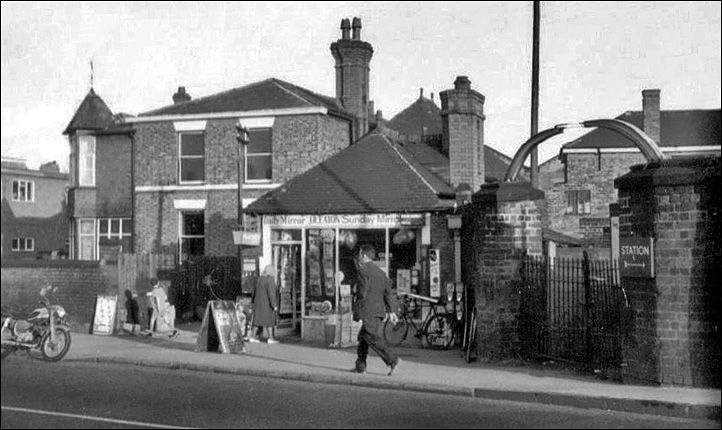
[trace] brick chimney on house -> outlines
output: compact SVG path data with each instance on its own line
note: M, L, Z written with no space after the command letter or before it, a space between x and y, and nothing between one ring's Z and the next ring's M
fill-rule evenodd
M355 16L352 23L346 18L341 21L341 39L331 44L330 49L335 60L336 80L336 98L341 101L345 109L355 116L353 123L353 135L354 141L367 133L369 129L369 81L370 61L374 51L370 44L361 40L361 19ZM348 35L351 29L353 34Z
M461 184L466 183L471 187L472 193L478 191L485 180L484 153L484 108L485 96L476 91L471 89L471 83L467 76L458 76L454 83L454 89L440 92L442 123L442 152L448 154L450 165L450 185L455 188Z
M191 96L187 93L186 92L186 88L183 86L179 86L177 91L172 97L174 105L180 103L185 102L191 100Z
M642 91L643 103L643 130L655 143L660 144L661 134L660 98L660 89L647 89Z

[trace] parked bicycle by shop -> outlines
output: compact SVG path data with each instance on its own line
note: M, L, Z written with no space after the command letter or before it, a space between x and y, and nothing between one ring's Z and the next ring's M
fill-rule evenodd
M401 302L401 309L398 322L395 324L389 320L385 322L384 333L386 342L392 346L398 346L408 337L409 327L413 327L415 337L425 341L425 346L436 349L447 349L453 344L457 319L454 311L448 311L445 300L404 292L398 292ZM417 321L425 312L424 320L418 325ZM424 307L428 307L428 311L424 312Z

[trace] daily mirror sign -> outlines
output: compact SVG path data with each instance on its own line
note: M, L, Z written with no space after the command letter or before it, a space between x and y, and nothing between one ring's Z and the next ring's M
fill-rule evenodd
M620 273L622 277L650 278L654 278L654 263L653 242L653 238L624 237L620 237L620 245L619 261Z

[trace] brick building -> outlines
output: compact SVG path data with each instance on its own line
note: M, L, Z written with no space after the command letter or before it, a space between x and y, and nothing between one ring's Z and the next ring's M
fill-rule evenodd
M646 162L640 151L630 140L611 130L598 128L562 146L558 162L546 162L541 169L541 186L546 194L551 229L560 232L564 232L581 240L584 245L607 247L611 246L610 205L617 201L617 191L614 187L614 179L628 172L631 166ZM627 111L615 118L630 123L645 131L659 146L668 157L677 158L720 156L720 110L680 110L666 111L660 110L660 90L643 90L643 111Z
M68 174L60 172L57 162L42 164L38 170L26 168L25 160L2 158L2 207L2 228L1 255L3 260L8 259L58 258L67 256L68 248L66 243L67 235L67 217L66 188L68 184Z
M114 115L101 97L91 88L74 115L64 132L70 143L68 208L71 258L81 260L116 260L120 253L132 252L133 223L132 204L132 129L125 121L127 116L123 114Z

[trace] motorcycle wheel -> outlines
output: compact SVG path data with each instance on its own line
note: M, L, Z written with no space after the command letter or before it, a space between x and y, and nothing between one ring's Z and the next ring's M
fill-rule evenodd
M63 327L55 327L55 335L56 341L52 343L50 333L46 334L41 341L40 348L44 360L48 362L56 362L62 359L66 355L69 350L71 342L71 336L69 330Z

